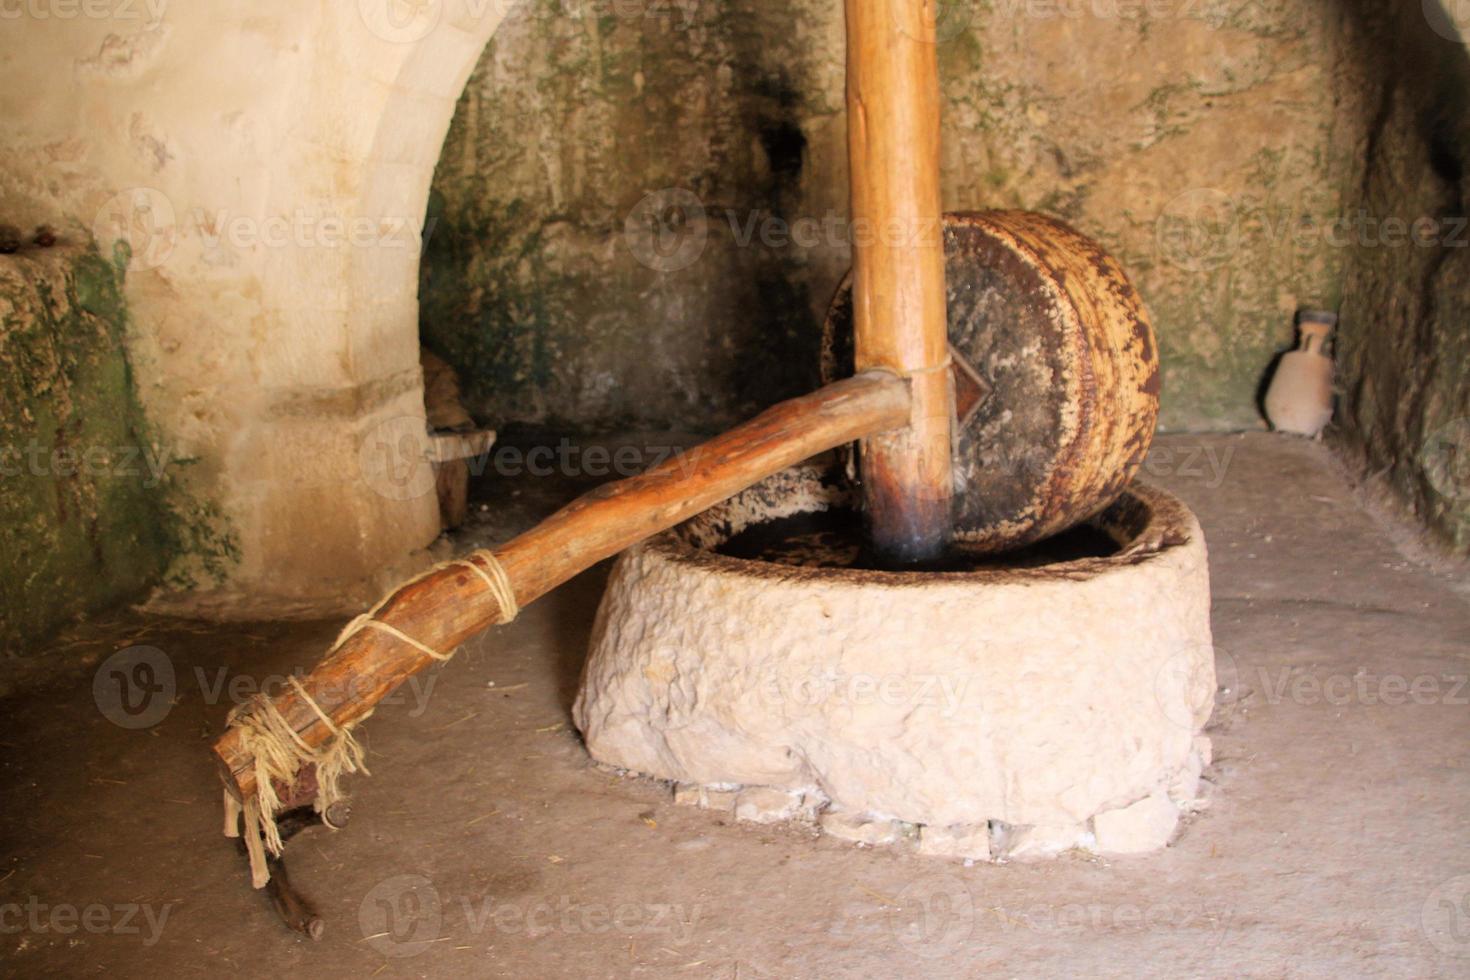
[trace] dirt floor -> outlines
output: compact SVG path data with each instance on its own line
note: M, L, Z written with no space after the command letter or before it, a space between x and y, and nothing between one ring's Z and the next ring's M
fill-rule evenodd
M1049 863L965 865L918 857L910 848L860 849L796 827L752 827L672 804L667 786L594 769L568 717L605 566L525 610L515 624L479 638L363 726L372 777L353 777L354 819L344 832L309 831L287 850L293 880L316 901L329 925L317 944L284 931L220 831L219 788L207 748L235 701L317 661L340 622L220 627L130 613L69 631L53 645L45 678L0 700L0 974L159 976L866 977L1470 977L1470 586L1463 568L1414 562L1396 542L1409 536L1368 514L1321 445L1258 434L1161 438L1146 477L1180 494L1199 514L1210 545L1220 680L1207 806L1162 854L1123 860L1071 855ZM529 522L578 481L551 478L480 486L496 502L460 542L486 544ZM122 678L101 668L116 649L151 646Z

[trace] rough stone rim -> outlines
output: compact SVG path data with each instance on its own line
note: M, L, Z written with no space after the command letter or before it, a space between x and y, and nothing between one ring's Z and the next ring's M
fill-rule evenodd
M991 584L1024 581L1087 581L1140 564L1193 540L1197 524L1186 506L1170 493L1134 480L1110 504L1078 526L1094 526L1110 536L1120 548L1114 555L1073 559L1029 568L984 568L971 571L894 571L796 566L720 554L713 549L753 523L738 524L726 516L748 495L765 493L766 484L758 484L721 505L647 540L640 546L671 562L756 579L862 586L879 585L887 588L924 587L937 582ZM812 498L826 506L803 509L808 512L852 505L855 494L819 465L805 464L791 468L770 481L781 485L793 477L817 491ZM785 496L789 489L775 491Z

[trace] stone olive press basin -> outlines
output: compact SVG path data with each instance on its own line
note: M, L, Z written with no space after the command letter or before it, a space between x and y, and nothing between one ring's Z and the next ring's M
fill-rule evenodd
M1141 852L1164 846L1193 797L1210 745L1199 733L1211 713L1215 684L1205 543L1196 519L1178 499L1136 482L1090 521L1091 543L1049 561L1044 551L1014 565L990 557L969 571L895 572L792 564L800 550L774 548L783 561L721 553L763 527L796 519L839 517L852 508L852 493L832 469L809 464L786 470L619 558L598 613L574 718L598 762L677 783L679 797L762 821L806 817L833 834L874 844L915 837L920 850L972 858L1042 856L1081 846L1107 853Z

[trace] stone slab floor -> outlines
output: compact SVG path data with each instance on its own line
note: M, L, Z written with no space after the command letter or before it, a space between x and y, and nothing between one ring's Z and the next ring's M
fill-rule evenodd
M1182 495L1198 512L1210 543L1221 689L1208 803L1163 854L1110 861L1074 854L1048 864L959 865L918 857L909 848L859 849L795 827L751 826L671 803L667 787L594 769L567 716L606 568L595 570L525 612L515 624L483 638L365 725L372 778L353 778L354 821L343 833L309 832L288 849L290 871L329 922L319 944L286 933L247 882L233 844L221 839L218 788L207 749L233 700L315 662L341 623L211 626L128 613L71 630L54 643L45 677L28 679L0 702L0 969L4 975L675 977L1470 977L1470 594L1463 568L1421 565L1397 550L1404 531L1369 516L1320 445L1258 435L1162 438L1148 477ZM517 482L520 494L467 532L474 544L508 534L576 481ZM140 644L163 652L153 676L135 675L129 715L101 664L116 650Z

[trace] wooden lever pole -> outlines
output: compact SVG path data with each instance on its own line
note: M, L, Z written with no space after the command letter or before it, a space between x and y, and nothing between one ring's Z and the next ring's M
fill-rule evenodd
M899 567L937 558L949 541L953 489L951 465L952 382L949 370L939 171L939 90L933 0L846 0L848 58L847 81L848 132L853 230L856 369L887 368L911 379L911 416L907 428L865 439L861 448L863 490L870 540L879 559Z
M857 376L787 402L648 473L594 490L493 553L518 606L526 605L586 568L663 529L671 527L766 477L827 449L862 439L864 491L872 540L879 557L898 566L936 558L948 542L952 489L950 437L953 400L948 355L938 172L939 136L937 61L931 0L847 0L849 145L852 178ZM503 617L479 572L457 563L402 586L375 609L374 618L388 628L351 630L302 683L271 700L302 746L317 748L360 719L403 681L436 661L426 650L444 654ZM239 728L231 727L213 747L228 790L242 801L255 792L255 769Z
M826 450L907 424L910 417L909 383L889 372L873 370L774 406L752 420L641 475L606 485L581 497L540 524L494 551L519 605L524 606L603 559L703 511L768 476ZM302 681L305 692L339 729L357 722L402 682L436 662L432 657L389 633L365 628L346 639ZM477 573L459 563L400 587L380 608L375 618L434 650L445 653L501 619L501 610ZM227 789L241 801L256 791L253 761L237 728L230 728L213 746ZM293 688L273 698L276 709L305 745L316 749L332 739L332 730Z

